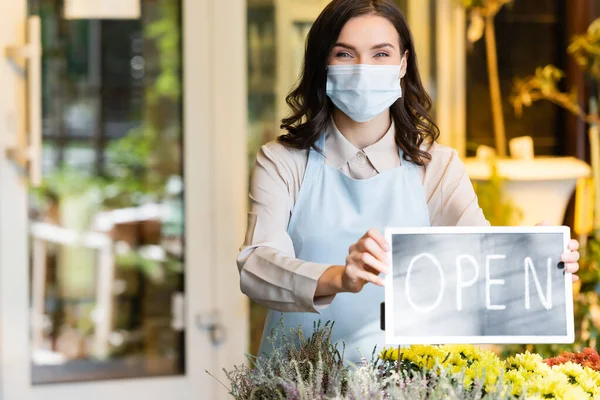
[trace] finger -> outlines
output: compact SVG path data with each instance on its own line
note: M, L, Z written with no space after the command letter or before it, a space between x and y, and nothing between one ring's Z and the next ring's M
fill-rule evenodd
M387 274L389 273L389 269L387 265L381 261L377 259L370 253L364 252L366 253L362 253L362 261L366 266L370 267L375 270L382 273Z
M390 250L390 246L389 245L383 236L377 229L373 228L372 228L365 234L365 238L369 237L376 241L379 246L385 251L389 251Z
M366 254L355 249L355 251L349 254L346 259L346 264L347 266L352 265L356 267L358 269L364 269L363 264L364 266L363 255Z
M580 254L577 250L572 252L564 253L561 256L561 261L565 263L577 263L580 259Z
M571 251L575 251L579 249L579 243L577 240L573 239L569 241L568 248Z
M384 280L380 277L374 274L367 272L363 270L359 270L361 271L357 271L357 276L358 278L371 283L375 284L379 286L384 286Z
M357 248L357 243L356 243L354 244L353 244L349 247L348 254L351 254L359 250Z
M566 263L565 266L565 271L573 274L579 271L579 264L577 263Z
M386 264L389 262L386 252L383 250L375 240L369 237L361 241L362 246L361 251L370 253L371 254L380 261Z
M579 281L579 276L577 275L572 275L572 282L574 283L578 281Z
M550 226L550 222L548 220L544 220L539 223L535 225L537 226Z

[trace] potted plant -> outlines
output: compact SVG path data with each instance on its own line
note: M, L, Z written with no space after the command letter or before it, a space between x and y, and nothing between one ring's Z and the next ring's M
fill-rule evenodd
M551 224L558 225L563 223L564 214L569 200L574 191L578 179L590 174L589 166L583 162L571 157L533 157L533 144L531 138L515 138L511 146L512 158L507 158L505 130L497 63L497 57L494 24L494 19L502 8L514 0L460 0L469 15L470 22L467 35L470 42L474 42L484 37L486 45L489 81L494 127L495 149L486 152L478 151L479 156L465 159L466 170L479 194L481 187L493 185L498 180L493 171L502 179L502 192L504 199L498 199L513 204L521 212L517 212L505 223L513 225L520 223L526 225L533 225L543 220L548 220ZM518 147L520 142L525 150L522 155L514 154L512 150ZM487 153L487 157L481 157L482 153ZM486 215L491 211L484 209Z

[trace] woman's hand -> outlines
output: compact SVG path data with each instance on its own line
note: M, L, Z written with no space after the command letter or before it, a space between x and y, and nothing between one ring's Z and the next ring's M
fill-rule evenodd
M564 262L565 268L566 271L572 273L573 282L579 281L579 277L576 274L579 269L579 265L578 262L580 258L580 255L578 251L579 246L579 242L576 240L571 240L568 245L569 252L563 253L561 257L561 261Z
M377 229L370 229L358 242L350 246L345 266L332 266L326 270L318 280L315 297L334 295L343 292L359 293L367 283L373 283L380 286L384 286L384 280L378 276L381 272L385 274L389 273L389 261L386 253L389 249L389 245Z
M568 248L569 251L562 254L561 259L565 266L565 271L573 274L572 277L573 282L579 281L579 277L576 274L579 269L579 265L578 262L580 258L580 253L578 252L579 246L579 242L573 239L569 241ZM536 225L539 226L548 226L550 225L546 220Z
M370 229L358 242L350 246L348 255L346 259L346 264L342 274L341 287L342 291L355 293L360 292L367 283L372 283L380 286L384 286L384 281L379 275L380 273L387 274L390 268L389 261L386 253L389 249L389 245L379 231L375 229Z

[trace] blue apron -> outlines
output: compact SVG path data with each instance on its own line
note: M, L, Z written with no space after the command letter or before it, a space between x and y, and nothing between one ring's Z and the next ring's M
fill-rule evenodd
M326 164L323 155L311 148L306 171L289 223L288 232L293 242L296 258L310 262L344 266L349 247L356 242L372 227L379 229L382 233L386 226L410 227L415 226L429 226L429 215L418 166L403 159L400 166L380 173L372 178L361 180L352 179L336 168ZM345 344L344 360L356 363L361 362L361 356L370 359L376 345L379 352L385 344L384 332L380 328L380 305L384 300L384 288L368 283L360 293L343 293L336 295L332 303L318 313L269 311L266 320L259 355L272 352L271 343L267 340L273 329L279 329L282 315L286 331L301 326L305 337L309 338L313 331L313 323L320 320L323 324L328 321L336 321L331 335L333 343ZM324 149L325 135L321 135L316 147Z

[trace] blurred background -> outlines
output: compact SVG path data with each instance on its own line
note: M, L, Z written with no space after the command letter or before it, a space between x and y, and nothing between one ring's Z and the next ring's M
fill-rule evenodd
M241 296L235 258L245 230L249 179L257 149L280 134L280 121L287 113L284 98L298 79L307 32L328 0L0 0L0 47L4 48L0 86L0 113L3 159L0 168L0 255L1 399L68 398L84 395L104 397L149 393L150 399L180 392L182 398L221 398L214 375L258 350L266 309ZM495 225L531 225L547 218L554 224L568 224L583 246L582 279L575 290L577 343L566 348L596 347L600 326L600 237L599 172L598 96L600 92L600 0L396 0L412 27L422 79L434 102L433 113L442 133L439 141L456 149L463 158L487 218ZM528 349L555 355L558 347L528 345ZM506 353L523 349L507 346Z

